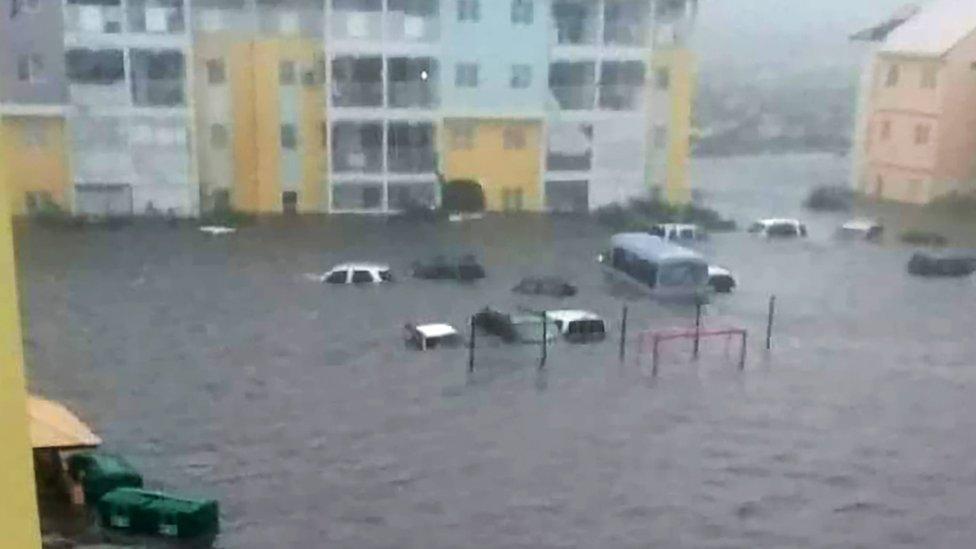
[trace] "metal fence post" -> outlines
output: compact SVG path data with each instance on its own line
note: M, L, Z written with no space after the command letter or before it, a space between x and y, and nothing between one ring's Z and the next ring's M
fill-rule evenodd
M768 315L766 337L766 349L767 351L771 349L771 341L773 325L774 321L776 297L774 294L770 298L768 308Z
M627 329L628 313L628 309L627 305L623 305L622 320L619 350L619 358L622 363L625 359L625 346Z
M469 321L470 334L469 335L469 352L468 369L469 373L473 373L475 368L475 321L473 315Z
M700 302L696 301L695 335L694 339L693 350L693 359L699 359L700 341L701 315L702 311L702 306Z

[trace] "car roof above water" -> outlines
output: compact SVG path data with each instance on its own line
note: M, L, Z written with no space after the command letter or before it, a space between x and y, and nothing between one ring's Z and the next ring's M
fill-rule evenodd
M333 271L344 270L371 270L386 271L390 270L389 265L377 263L365 262L348 262L346 263L339 264L332 268Z
M551 310L546 312L547 317L553 320L565 322L572 322L582 320L602 320L602 318L591 312L583 310Z
M643 233L618 233L611 238L611 246L616 247L622 247L644 259L658 261L696 260L704 262L702 256L690 249L667 242L659 237Z

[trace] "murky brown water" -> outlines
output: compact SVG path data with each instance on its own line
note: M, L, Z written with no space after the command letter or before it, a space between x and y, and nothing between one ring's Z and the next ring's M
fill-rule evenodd
M618 363L616 338L623 295L608 285L592 258L608 236L600 227L565 219L496 219L459 226L386 225L361 219L257 226L226 238L211 238L191 230L149 229L71 233L30 230L18 239L32 390L66 401L99 431L109 449L128 455L159 488L220 498L223 521L219 547L441 548L472 547L970 547L976 536L976 415L969 412L976 384L972 327L976 290L973 280L921 280L904 273L910 248L834 242L830 234L843 217L806 214L798 206L809 186L844 179L843 159L811 156L698 161L696 173L709 203L745 222L753 216L803 214L813 235L805 242L763 242L742 234L719 235L701 249L738 274L741 288L708 306L706 324L734 323L750 329L747 371L738 373L723 340L707 342L703 359L693 364L681 344L667 350L660 378L653 382L632 362ZM403 346L399 329L408 320L446 320L458 326L484 304L506 308L568 305L592 309L612 320L611 340L595 346L556 345L542 374L536 370L538 348L489 346L478 351L478 371L468 377L464 349L417 353ZM469 286L410 280L379 288L336 288L308 282L302 276L347 259L383 260L402 273L413 259L441 249L475 251L490 270L488 280ZM559 273L580 285L580 296L564 302L516 296L509 291L521 275ZM632 327L688 325L690 311L631 300ZM773 353L761 351L766 299L775 292L779 305Z

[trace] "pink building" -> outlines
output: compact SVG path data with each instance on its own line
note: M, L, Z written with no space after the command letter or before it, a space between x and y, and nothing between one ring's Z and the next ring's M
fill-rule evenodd
M860 138L855 139L855 146L864 148L854 154L863 160L855 164L855 185L860 192L882 199L923 204L939 196L955 191L976 191L976 0L936 0L889 34L878 50L873 68L871 92Z

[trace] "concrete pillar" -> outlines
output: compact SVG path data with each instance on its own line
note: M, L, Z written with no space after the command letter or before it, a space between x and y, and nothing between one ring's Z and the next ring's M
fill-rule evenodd
M9 191L4 159L0 156L0 339L0 431L0 492L3 496L3 510L0 514L0 546L15 548L40 547L40 531L31 446L29 436L21 332L16 285Z

